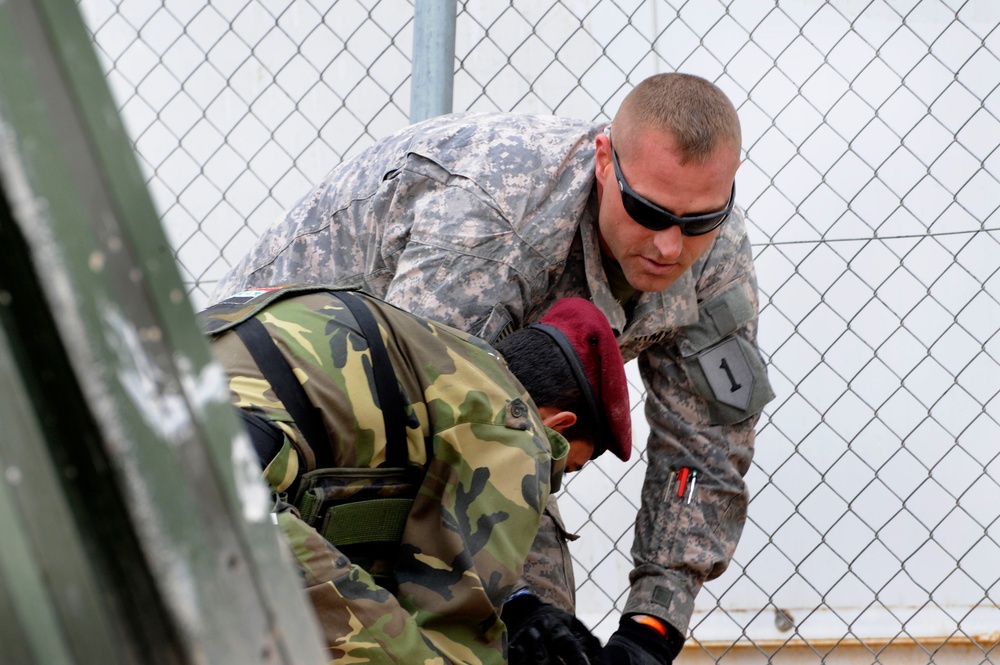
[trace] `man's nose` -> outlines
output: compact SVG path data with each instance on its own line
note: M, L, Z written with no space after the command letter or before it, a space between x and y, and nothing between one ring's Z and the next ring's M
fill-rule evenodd
M684 237L679 226L675 225L654 233L654 245L662 257L669 260L677 259L681 255Z

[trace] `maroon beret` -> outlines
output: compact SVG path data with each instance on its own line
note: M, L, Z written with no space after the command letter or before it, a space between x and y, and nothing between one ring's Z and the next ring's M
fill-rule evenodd
M547 332L563 350L597 422L597 434L594 438L595 448L593 459L609 448L621 460L629 460L632 444L630 407L623 359L617 341L606 317L595 305L585 298L561 298L547 311L538 324L528 326Z

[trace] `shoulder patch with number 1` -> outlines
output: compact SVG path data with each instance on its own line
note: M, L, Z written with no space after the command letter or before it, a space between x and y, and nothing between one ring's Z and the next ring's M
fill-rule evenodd
M747 409L753 392L754 378L750 365L737 339L730 338L698 354L697 359L717 400L720 402L742 410Z

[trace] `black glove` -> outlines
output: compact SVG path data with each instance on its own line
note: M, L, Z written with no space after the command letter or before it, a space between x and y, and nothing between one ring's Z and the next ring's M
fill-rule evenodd
M617 631L612 635L603 651L604 665L671 665L683 646L684 639L677 630L667 623L667 635L663 636L651 627L639 623L628 617L622 617Z
M602 652L599 640L574 616L554 606L543 603L535 596L527 594L518 596L504 604L501 617L508 627L508 661L510 665L602 665Z

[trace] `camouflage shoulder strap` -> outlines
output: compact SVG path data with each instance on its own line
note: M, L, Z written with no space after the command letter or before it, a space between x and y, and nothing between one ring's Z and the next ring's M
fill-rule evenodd
M404 467L408 460L408 455L403 403L391 361L383 343L377 322L371 312L358 295L345 291L340 291L335 294L352 312L367 341L372 357L372 365L377 395L382 413L386 435L386 464L391 467Z
M239 323L233 328L255 361L263 376L296 424L314 453L317 468L333 466L334 458L328 434L319 411L312 403L287 361L261 321L252 315Z

